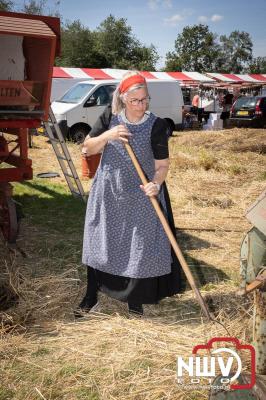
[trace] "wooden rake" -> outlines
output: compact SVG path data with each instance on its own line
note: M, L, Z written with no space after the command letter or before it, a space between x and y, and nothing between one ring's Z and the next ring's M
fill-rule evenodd
M176 239L169 226L168 222L165 217L155 196L148 197L149 198L163 227L167 236L178 259L189 283L194 293L197 300L200 305L202 310L209 321L213 321L208 308L199 290L196 285L194 278L180 249L177 243ZM130 145L124 142L124 145L135 168L140 178L143 185L147 185L148 181L134 153Z

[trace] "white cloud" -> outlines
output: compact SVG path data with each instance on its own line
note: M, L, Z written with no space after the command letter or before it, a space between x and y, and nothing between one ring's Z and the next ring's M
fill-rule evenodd
M198 17L198 21L201 23L207 23L209 21L213 22L217 22L221 21L224 17L221 15L215 14L210 17L204 16L203 15Z
M162 7L167 8L172 8L172 0L148 0L148 7L153 10L157 9L162 6Z
M173 27L178 25L178 23L186 19L195 13L193 9L185 8L179 14L175 14L171 16L168 18L164 18L164 21L165 25L172 26L174 26Z
M224 17L221 15L215 14L211 16L210 20L213 22L217 22L223 19Z
M159 0L149 0L148 3L148 7L153 10L157 9L158 7Z
M162 2L164 6L168 8L172 8L172 0L163 0Z
M165 25L166 24L172 26L176 26L179 22L183 21L185 17L181 14L175 14L168 18L164 18Z
M206 23L208 21L208 17L206 16L199 16L198 19L199 22L202 23Z

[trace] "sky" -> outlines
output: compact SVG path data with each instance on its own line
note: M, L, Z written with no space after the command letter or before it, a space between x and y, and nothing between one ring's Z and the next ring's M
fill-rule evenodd
M83 25L93 30L107 17L111 14L118 18L125 18L130 26L135 37L144 45L154 44L160 56L157 68L164 66L165 56L168 51L174 51L175 39L185 26L201 23L208 25L210 30L219 35L224 34L229 35L233 30L245 31L249 33L253 42L253 57L266 56L266 0L223 0L219 1L211 0L127 0L61 0L59 10L64 22L67 21L80 20ZM54 10L56 1L47 0L47 6ZM23 4L23 0L14 1L17 7Z

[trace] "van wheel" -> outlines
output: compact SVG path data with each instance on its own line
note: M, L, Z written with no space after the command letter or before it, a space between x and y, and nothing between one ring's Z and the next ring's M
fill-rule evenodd
M78 144L80 144L84 142L85 138L89 132L90 130L90 129L84 126L75 126L77 127L73 127L70 132L70 139L74 142Z

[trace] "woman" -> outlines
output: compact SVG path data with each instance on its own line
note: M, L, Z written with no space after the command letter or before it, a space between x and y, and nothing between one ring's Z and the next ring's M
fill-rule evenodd
M97 294L99 290L114 298L128 303L129 311L143 315L143 304L156 304L160 299L180 292L180 265L171 251L171 247L165 233L149 200L149 196L157 196L174 231L174 226L168 193L164 182L169 168L168 149L168 124L148 111L149 97L146 81L138 72L130 72L125 75L113 96L112 108L108 107L98 120L84 143L84 150L89 156L103 151L102 158L92 185L88 201L85 223L82 261L88 267L88 284L86 294L79 307L83 311L89 311L97 302ZM124 146L124 142L129 142L149 181L147 185L142 185Z

